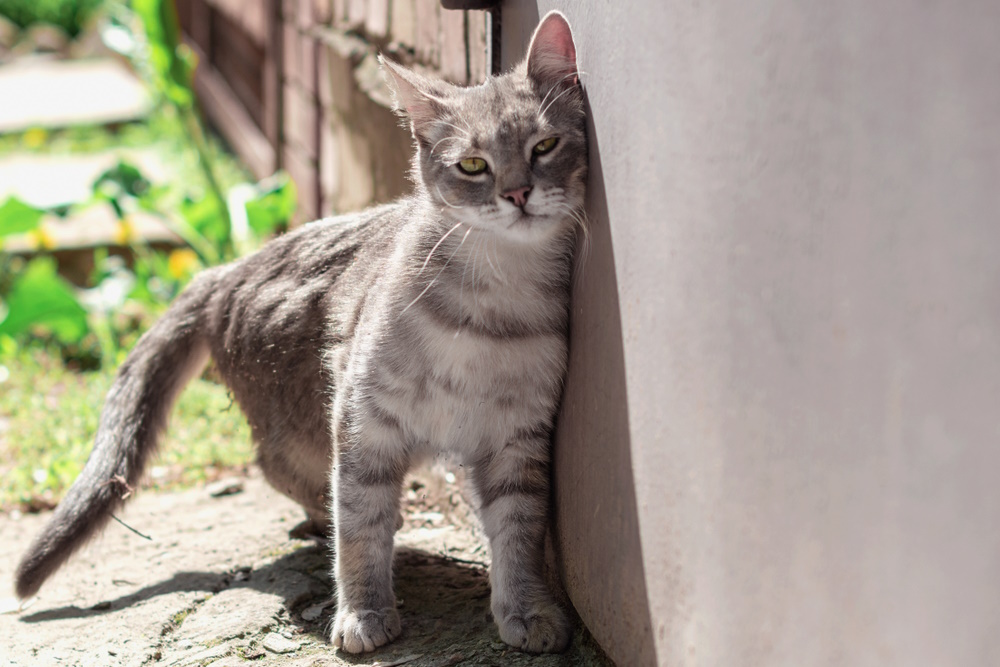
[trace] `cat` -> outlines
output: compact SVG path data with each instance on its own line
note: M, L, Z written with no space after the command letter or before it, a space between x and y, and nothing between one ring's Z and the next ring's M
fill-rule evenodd
M177 392L211 359L247 417L266 479L278 490L298 502L331 539L338 607L329 635L335 647L350 653L371 651L401 634L392 581L393 535L402 522L399 505L404 475L412 465L444 451L468 468L477 508L491 551L491 609L503 641L527 652L561 652L569 643L570 623L543 580L543 546L548 517L551 436L566 368L570 281L576 237L582 227L587 161L584 103L571 27L563 15L552 11L538 24L524 61L510 72L468 89L431 79L380 58L400 114L407 120L415 143L413 196L356 214L323 219L272 240L257 253L199 274L127 356L107 396L93 450L83 471L21 561L16 576L17 595L28 598L90 537L101 529L141 477Z

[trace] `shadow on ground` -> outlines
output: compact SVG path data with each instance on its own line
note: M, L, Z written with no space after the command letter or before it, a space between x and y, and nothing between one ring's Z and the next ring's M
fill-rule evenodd
M235 499L205 502L203 493L146 494L130 507L132 520L155 526L159 540L144 542L125 532L113 532L71 562L42 590L43 598L19 616L0 615L0 645L12 646L4 665L32 666L40 664L193 667L234 667L253 664L273 666L404 665L415 667L445 667L453 665L597 666L607 664L579 625L571 648L562 655L529 656L502 644L489 610L490 581L476 537L466 527L439 522L440 513L411 513L396 540L395 587L403 628L402 637L373 653L355 656L338 653L325 639L335 609L326 547L287 537L299 511L256 480L248 480L246 493ZM13 566L15 551L41 526L43 517L29 517L18 523L0 518L0 570ZM425 514L438 524L428 526ZM250 523L257 533L247 534Z

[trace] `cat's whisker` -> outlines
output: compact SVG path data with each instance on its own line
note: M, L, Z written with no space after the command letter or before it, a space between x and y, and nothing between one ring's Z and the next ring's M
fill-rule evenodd
M493 271L495 276L498 274L498 270L494 265L490 257L489 250L489 246L488 242L484 244L485 257L488 264Z
M497 267L499 267L500 263L497 247L497 238L495 234L492 237L494 252L494 256L497 262ZM505 272L502 272L497 269L498 276L503 283L507 284L507 277Z
M458 206L450 203L444 196L440 189L439 185L435 184L435 187L439 196L444 203L451 208L456 209L461 209L466 208L463 206Z
M545 112L560 98L567 93L572 91L575 89L572 87L566 89L555 97L539 112L538 116L544 116Z
M538 114L541 115L541 110L549 96L552 92L558 89L560 84L568 78L583 73L576 71L574 71L567 74L560 79L551 87L543 98L539 106L539 110Z
M459 222L445 233L432 248L425 259L418 273L418 275L423 272L433 254L445 239L456 229L463 224L463 222Z
M467 231L462 240L450 256L442 268L413 301L412 301L400 312L400 316L421 299L433 285L446 269L455 255L463 245L469 234L472 230L471 226Z
M464 136L468 138L471 134L469 129L464 129L450 122L438 119L436 123L448 126L458 131L463 133Z
M460 140L462 137L454 136L446 136L436 142L433 146L430 151L430 155L433 156L437 148L442 142L450 140Z

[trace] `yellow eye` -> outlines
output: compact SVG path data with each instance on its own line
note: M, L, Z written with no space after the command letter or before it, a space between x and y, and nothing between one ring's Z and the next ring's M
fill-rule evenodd
M558 137L551 137L540 142L534 146L533 151L534 155L541 155L549 152L558 144Z
M459 169L465 173L471 175L482 173L487 170L487 164L485 160L477 157L467 158L460 161L458 164Z

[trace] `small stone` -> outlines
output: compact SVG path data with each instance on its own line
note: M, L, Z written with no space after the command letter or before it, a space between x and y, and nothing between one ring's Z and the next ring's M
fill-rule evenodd
M245 483L243 479L235 478L223 479L208 485L207 490L211 497L220 497L238 494L244 491Z
M321 617L326 608L334 604L332 601L329 601L318 604L312 605L301 612L302 619L308 621L314 621Z
M272 653L283 654L295 652L299 649L300 645L299 643L285 638L277 633L269 633L264 639L262 643L263 647Z

